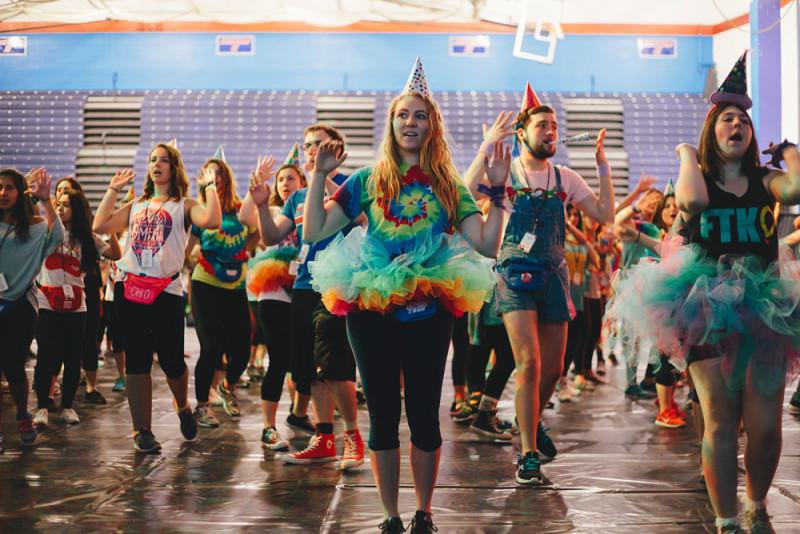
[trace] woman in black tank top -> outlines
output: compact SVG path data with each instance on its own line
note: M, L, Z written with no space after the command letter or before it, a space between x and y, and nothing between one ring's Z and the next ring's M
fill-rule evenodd
M770 525L764 502L780 458L782 405L787 373L792 371L800 357L800 283L780 273L799 272L778 264L776 201L784 205L800 204L800 156L794 147L782 149L789 168L787 172L762 168L750 118L741 100L718 100L706 117L698 149L683 143L676 148L681 166L675 194L683 222L682 236L662 245L662 262L638 265L626 280L619 282L617 295L609 307L610 315L635 323L635 333L652 339L657 349L669 355L676 367L687 366L696 387L705 423L702 448L704 473L719 532L740 532L737 517L737 449L740 420L747 435L745 458L747 492L745 519L751 529ZM659 332L652 332L652 324L660 324Z

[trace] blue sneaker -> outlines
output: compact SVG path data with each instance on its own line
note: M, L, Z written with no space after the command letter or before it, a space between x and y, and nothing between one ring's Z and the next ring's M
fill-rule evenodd
M635 385L628 386L624 392L625 396L630 398L634 400L651 399L656 398L657 394L643 389L637 384L633 384Z
M557 450L551 438L547 434L541 420L537 429L536 444L538 451L542 457L542 461L552 461L557 455Z
M540 460L537 452L529 452L524 456L518 455L516 478L516 482L521 485L532 486L542 484L542 476L540 466Z

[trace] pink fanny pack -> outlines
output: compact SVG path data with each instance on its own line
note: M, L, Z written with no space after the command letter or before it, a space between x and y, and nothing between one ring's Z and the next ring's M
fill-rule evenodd
M163 278L144 276L127 273L123 281L124 291L124 298L129 301L135 303L148 305L153 303L156 299L170 284L174 280L179 276L177 273L171 277Z

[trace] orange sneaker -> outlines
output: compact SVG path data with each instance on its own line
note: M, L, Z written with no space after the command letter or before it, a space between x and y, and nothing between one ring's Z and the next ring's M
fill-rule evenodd
M344 442L344 450L341 458L340 469L344 470L360 466L364 463L365 447L363 440L358 430L345 431Z
M671 408L663 412L659 413L655 421L655 425L667 428L679 428L683 427L687 424L684 419L678 416L674 409Z
M334 439L334 434L316 434L310 438L308 446L304 450L283 455L281 459L285 462L295 464L303 464L332 462L338 460Z
M686 415L684 411L682 411L677 403L673 400L672 405L672 409L680 419L686 419Z

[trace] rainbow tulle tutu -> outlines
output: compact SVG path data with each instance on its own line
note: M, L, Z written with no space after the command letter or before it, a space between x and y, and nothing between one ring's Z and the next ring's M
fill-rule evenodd
M643 261L615 280L616 293L609 303L606 312L606 321L619 321L623 324L622 335L652 342L657 350L668 355L675 366L684 370L691 347L700 347L703 352L722 356L730 393L737 392L749 379L762 393L771 395L784 386L786 376L793 376L800 354L800 261L779 261L765 267L756 257L722 258L718 261L707 257L697 245L680 245L678 237L664 243L662 261Z
M435 298L444 307L458 317L467 312L478 313L494 286L493 261L478 254L458 235L443 234L433 237L427 233L416 241L408 252L392 257L382 242L366 234L362 228L355 228L344 237L339 236L308 265L314 289L322 295L322 301L330 312L337 315L343 315L354 309L387 313L421 298Z
M257 255L248 262L247 290L256 296L263 292L275 291L280 288L289 288L294 284L295 276L289 270L291 261L296 258L298 251L297 247L286 246L269 249Z

